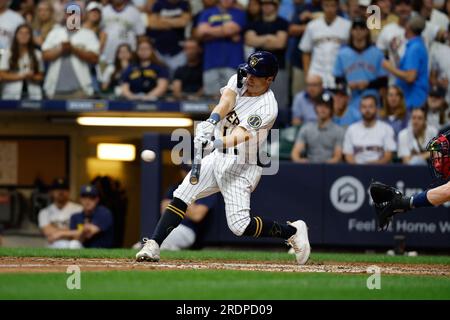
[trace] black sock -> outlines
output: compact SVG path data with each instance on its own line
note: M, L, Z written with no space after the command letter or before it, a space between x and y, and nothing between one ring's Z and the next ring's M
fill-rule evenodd
M152 239L156 241L160 246L162 243L172 230L178 226L185 216L185 213L187 209L187 204L178 198L174 198L165 210L157 225L153 234Z
M297 229L296 228L286 224L281 224L275 221L258 217L252 217L250 223L244 232L244 235L256 237L267 237L287 239L296 233Z

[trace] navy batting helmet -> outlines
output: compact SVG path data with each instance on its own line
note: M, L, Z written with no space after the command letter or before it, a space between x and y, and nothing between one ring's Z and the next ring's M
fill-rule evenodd
M278 62L276 58L272 53L265 51L258 51L251 54L248 58L247 63L240 65L238 71L238 77L242 79L243 76L244 78L248 73L257 77L268 77L273 76L274 80L278 72Z

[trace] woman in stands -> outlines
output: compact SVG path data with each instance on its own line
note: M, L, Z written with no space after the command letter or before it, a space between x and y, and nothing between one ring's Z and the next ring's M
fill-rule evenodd
M40 1L37 7L36 14L35 18L32 25L33 31L34 43L39 47L42 45L51 29L52 29L55 23L54 14L54 9L52 4L50 1L44 0L45 1Z
M0 60L0 77L2 84L2 93L1 95L3 100L18 100L25 99L38 100L42 99L42 94L41 83L43 80L43 73L44 69L41 52L34 47L32 32L31 27L27 24L22 24L16 30L12 44L10 49L6 49Z
M135 55L131 48L129 44L125 43L119 45L116 51L114 62L114 64L108 64L103 73L101 81L102 81L102 90L106 92L113 92L117 96L121 95L120 81L121 77L124 72L130 65L134 63L135 59Z
M393 129L397 138L399 132L408 126L409 117L407 113L405 99L402 91L397 85L392 85L388 87L388 91L381 110L380 111L380 118L389 124Z
M167 70L158 59L155 54L155 50L149 38L143 38L139 40L137 47L137 63L128 67L123 74L121 79L122 83L121 88L123 97L132 100L145 100L154 101L162 97L166 92L168 88L169 80L168 82L169 75Z

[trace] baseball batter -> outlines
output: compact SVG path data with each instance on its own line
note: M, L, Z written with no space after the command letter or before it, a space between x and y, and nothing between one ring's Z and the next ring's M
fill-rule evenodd
M168 235L184 218L187 206L196 200L220 191L224 198L228 228L237 236L269 237L284 238L294 250L298 264L305 264L309 258L310 250L306 224L301 220L284 224L257 216L252 216L250 209L250 195L259 182L262 172L258 156L258 148L266 142L268 131L272 128L278 113L277 101L270 87L278 72L278 64L274 55L265 51L258 51L249 56L248 62L239 66L237 73L230 78L227 85L221 89L221 97L208 120L202 122L197 126L194 144L203 144L205 153L210 152L202 161L199 182L193 186L189 181L190 173L174 192L174 198L159 221L151 239L144 239L145 245L136 255L136 261L160 261L160 245Z
M430 152L430 165L434 177L438 180L445 183L440 186L421 192L412 196L405 196L397 189L379 182L372 182L369 189L373 200L379 229L383 230L387 230L390 222L395 214L406 212L413 209L423 207L429 207L438 206L450 201L450 131L447 132L431 139L426 149Z

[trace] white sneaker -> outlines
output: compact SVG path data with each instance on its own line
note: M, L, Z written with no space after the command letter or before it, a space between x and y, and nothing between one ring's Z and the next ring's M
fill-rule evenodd
M158 244L154 240L150 240L146 238L143 239L144 244L143 248L136 254L136 261L140 262L145 261L158 262L160 259L160 249Z
M301 220L298 220L294 222L286 222L290 225L296 228L297 232L287 240L287 244L291 246L294 250L296 257L297 262L301 265L304 265L308 261L311 249L308 238L308 231L305 222Z

